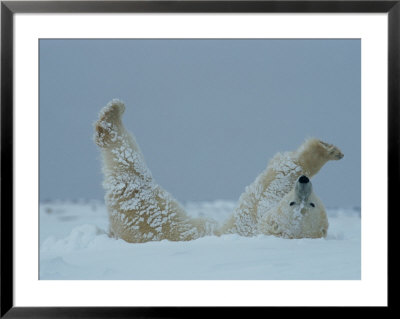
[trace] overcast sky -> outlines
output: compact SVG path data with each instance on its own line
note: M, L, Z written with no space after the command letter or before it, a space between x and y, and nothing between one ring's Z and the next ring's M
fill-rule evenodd
M316 137L338 146L346 156L340 161L328 162L312 180L315 191L327 207L343 207L360 206L361 182L361 98L360 40L264 40L40 40L40 200L67 199L103 199L100 153L93 141L93 124L101 108L114 98L119 98L127 104L123 120L126 126L135 136L155 180L181 202L223 199L237 200L244 190L266 166L269 160L276 152L294 150L308 137Z

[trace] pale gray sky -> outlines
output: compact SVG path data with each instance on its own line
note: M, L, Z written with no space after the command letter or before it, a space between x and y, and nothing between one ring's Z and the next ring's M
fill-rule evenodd
M113 98L121 98L127 106L124 118L125 125L136 137L155 180L181 201L228 199L237 200L244 190L266 166L269 160L276 152L294 150L308 137L316 137L338 146L346 156L340 161L330 162L312 179L315 191L327 207L339 207L360 206L361 182L361 40L250 40L40 40L40 200L57 199L103 199L104 193L101 184L102 180L100 154L92 140L93 130L92 123L96 120L99 110Z

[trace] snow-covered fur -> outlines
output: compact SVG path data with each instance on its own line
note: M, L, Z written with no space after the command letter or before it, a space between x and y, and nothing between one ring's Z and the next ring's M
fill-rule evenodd
M219 227L215 221L205 218L191 218L173 197L156 183L145 163L144 158L134 138L125 128L121 120L125 107L124 103L115 99L102 109L96 122L94 140L102 152L104 180L103 185L106 190L105 200L108 210L111 235L129 242L144 242L165 239L175 241L193 240L206 235L236 233L245 236L253 236L261 233L289 238L314 237L325 237L328 226L325 211L321 202L312 191L299 202L298 180L301 175L311 177L316 174L327 161L340 159L344 156L337 147L315 139L309 139L296 151L276 154L268 166L246 190L241 196L237 207L226 223Z
M203 218L190 218L179 203L167 192L156 183L146 165L142 154L133 136L126 130L121 121L121 117L125 109L124 103L115 99L101 110L98 120L95 124L95 132L94 139L96 144L100 147L103 159L104 187L106 191L105 199L108 210L110 225L110 234L115 237L123 239L128 242L143 242L167 239L173 241L180 241L191 240L214 233L216 222Z
M337 147L314 138L310 138L303 143L296 151L276 154L269 163L267 167L245 191L240 197L237 207L231 217L223 226L220 231L221 234L228 233L238 233L244 236L252 236L261 233L279 235L277 232L273 232L267 227L261 227L261 220L265 217L274 214L280 215L280 211L276 208L286 201L297 180L301 175L305 175L311 178L320 170L325 163L331 160L338 160L342 158L343 154ZM281 236L286 236L282 232Z

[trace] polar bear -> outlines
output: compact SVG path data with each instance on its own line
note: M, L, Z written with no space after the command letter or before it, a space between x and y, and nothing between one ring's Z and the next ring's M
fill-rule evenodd
M288 232L280 232L274 231L274 227L267 227L271 221L277 222L278 217L271 217L275 214L280 215L286 215L282 213L284 204L288 201L298 203L296 199L296 190L302 183L297 179L303 175L307 180L319 172L324 164L331 160L338 160L343 158L343 153L335 146L314 138L309 138L296 151L276 154L269 163L267 167L256 179L253 183L246 188L244 193L240 196L238 204L233 214L223 226L219 230L221 234L234 233L238 233L244 236L253 236L261 233L279 235L290 238L306 237L325 237L327 228L322 220L326 214L321 202L313 192L309 195L312 200L314 205L318 204L314 210L321 209L321 227L325 227L323 231L310 234L310 232L306 231L295 236ZM303 201L290 208L293 212L298 210L299 205L303 205ZM319 215L317 214L308 214L304 221L312 220L310 216ZM304 207L299 210L305 212ZM308 206L306 209L311 210ZM317 233L322 235L317 236Z
M167 192L156 183L145 163L144 158L133 136L125 128L121 121L121 117L125 109L125 104L115 98L100 111L99 118L94 125L95 129L94 140L101 150L102 155L104 180L103 185L106 191L105 200L108 212L110 224L109 232L111 236L133 243L167 239L173 241L180 241L191 240L214 233L213 229L216 228L216 222L203 218L192 218L188 216L181 205Z
M258 176L254 183L248 186L240 198L238 206L226 223L220 227L214 220L207 218L191 218L180 204L154 180L135 139L125 128L121 119L126 107L120 100L114 99L101 110L98 119L94 124L95 131L94 140L100 149L102 155L104 180L103 185L106 191L105 200L108 212L110 224L109 232L111 236L133 243L161 240L181 241L192 240L208 235L218 235L236 233L247 237L261 233L289 238L314 237L322 237L326 235L327 226L326 215L321 202L312 191L308 193L300 190L303 186L311 190L311 182L304 183L304 178L297 180L301 175L314 176L328 160L339 160L343 155L337 147L315 139L308 139L296 152L279 153L271 160L266 170ZM306 193L309 195L301 197L300 194ZM301 222L294 221L300 218Z

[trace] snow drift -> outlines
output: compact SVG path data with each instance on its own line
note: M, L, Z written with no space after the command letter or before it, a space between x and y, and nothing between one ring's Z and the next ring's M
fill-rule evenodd
M49 202L40 204L40 279L60 280L85 279L101 280L105 279L136 280L205 280L209 279L218 280L309 280L314 279L361 280L361 221L359 209L327 209L330 226L327 237L323 239L285 239L264 235L252 237L242 237L236 234L220 236L208 236L191 241L183 242L163 241L133 244L107 236L108 218L105 205L96 201L82 201L80 202ZM211 216L222 223L235 207L236 202L219 200L214 202L189 202L184 205L186 210L193 216Z

